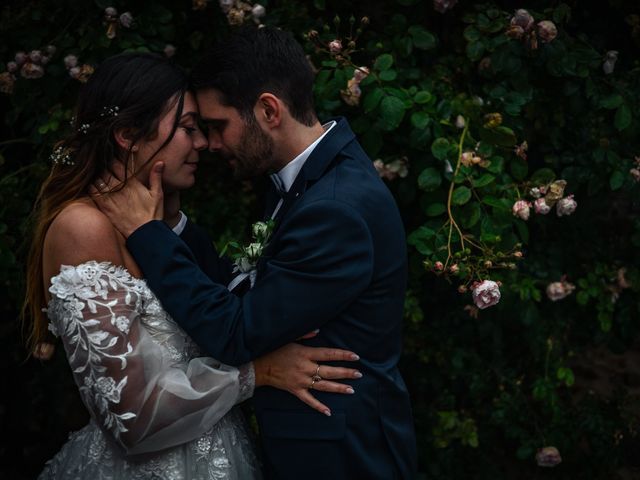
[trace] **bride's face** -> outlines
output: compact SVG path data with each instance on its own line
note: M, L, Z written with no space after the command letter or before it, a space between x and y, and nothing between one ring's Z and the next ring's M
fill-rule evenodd
M159 123L157 134L152 140L138 142L139 149L136 156L136 166L142 166L137 176L142 182L147 183L151 166L161 160L165 164L162 178L164 192L169 193L189 188L195 183L195 174L199 158L199 151L207 148L207 141L197 124L198 113L197 104L193 95L189 91L185 95L182 114L178 122L178 126L171 141L154 156L151 162L147 163L148 159L159 149L169 136L173 127L178 106L178 102L162 117Z

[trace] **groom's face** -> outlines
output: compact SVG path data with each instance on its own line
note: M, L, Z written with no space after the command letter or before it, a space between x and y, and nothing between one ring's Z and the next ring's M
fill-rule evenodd
M273 139L262 130L255 118L244 119L236 108L223 104L220 100L220 94L214 89L205 89L197 91L197 100L201 118L208 128L208 134L209 150L220 155L233 169L235 178L242 179L254 177L269 171L273 162Z

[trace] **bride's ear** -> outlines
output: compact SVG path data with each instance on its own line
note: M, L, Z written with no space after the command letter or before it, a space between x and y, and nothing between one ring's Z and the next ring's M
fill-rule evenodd
M126 151L130 150L134 152L138 150L138 145L133 144L134 132L132 129L128 129L122 128L114 131L114 137L119 147Z

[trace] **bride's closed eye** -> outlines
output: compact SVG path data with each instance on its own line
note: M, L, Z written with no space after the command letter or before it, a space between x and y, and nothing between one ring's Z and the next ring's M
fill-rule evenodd
M194 126L187 126L183 125L182 128L188 133L186 134L193 135L197 130L198 132L198 128Z

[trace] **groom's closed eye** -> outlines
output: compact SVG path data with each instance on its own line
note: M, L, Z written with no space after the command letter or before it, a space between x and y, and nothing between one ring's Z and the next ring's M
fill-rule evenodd
M207 130L214 130L219 133L223 132L228 123L229 122L225 120L209 119L203 119L202 121L205 126Z

